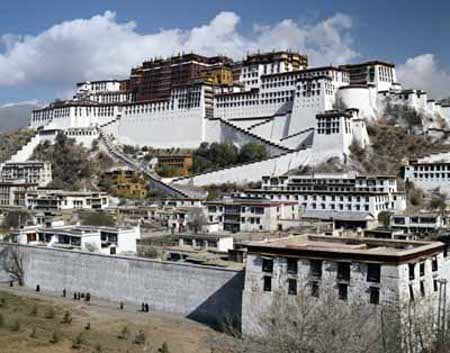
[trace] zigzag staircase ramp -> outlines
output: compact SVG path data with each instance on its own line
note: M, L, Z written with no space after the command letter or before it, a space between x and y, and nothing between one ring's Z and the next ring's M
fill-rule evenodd
M275 141L269 140L258 135L252 132L238 126L229 121L225 120L221 118L210 118L210 120L218 120L223 125L229 128L236 133L246 137L250 140L261 144L265 146L271 156L276 156L288 152L294 151L295 150L284 146L280 144Z

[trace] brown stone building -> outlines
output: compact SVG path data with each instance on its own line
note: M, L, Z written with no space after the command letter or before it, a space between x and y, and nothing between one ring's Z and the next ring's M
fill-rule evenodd
M211 78L213 82L221 83L232 78L231 69L233 62L230 58L223 56L207 57L195 54L184 54L165 59L154 59L143 63L140 67L132 69L130 79L130 89L136 102L145 101L152 101L170 98L172 88L176 86L188 84L200 79L207 79Z
M192 152L190 151L177 150L173 151L170 150L166 151L160 151L155 156L158 160L157 167L159 171L170 171L170 173L176 175L162 175L165 176L184 176L190 174L192 170L193 163L193 159Z
M243 62L243 66L260 65L279 65L278 72L293 71L304 69L306 69L308 65L308 61L307 56L295 52L283 51L279 51L277 52L257 53L253 54L249 54Z

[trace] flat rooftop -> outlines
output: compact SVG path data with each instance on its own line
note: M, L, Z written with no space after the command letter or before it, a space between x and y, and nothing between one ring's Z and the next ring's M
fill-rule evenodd
M206 206L211 205L232 205L241 206L239 205L248 206L259 206L264 207L277 206L285 204L292 205L299 203L295 201L281 200L277 200L277 201L266 198L248 197L236 197L234 198L224 198L219 200L205 201L204 203Z
M65 234L73 236L77 236L88 235L96 234L102 232L119 233L117 232L131 230L134 228L132 227L106 227L100 226L98 227L94 226L72 225L64 225L66 226L43 228L41 227L37 230L42 233L61 234Z
M385 263L400 263L413 261L424 256L432 256L444 251L444 244L440 242L416 241L367 238L349 238L313 235L300 235L277 239L248 243L248 253L265 255L295 257L301 257L328 260L336 260L361 261Z
M179 239L189 239L210 240L217 240L215 241L225 238L233 238L233 234L217 233L204 233L194 234L191 233L187 234L178 234L175 236Z

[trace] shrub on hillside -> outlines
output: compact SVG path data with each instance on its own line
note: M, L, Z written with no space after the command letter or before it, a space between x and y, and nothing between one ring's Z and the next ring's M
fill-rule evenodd
M429 203L429 207L431 210L444 211L446 211L445 210L447 206L447 195L444 193L438 192L433 194Z
M22 225L25 225L28 220L29 220L30 216L29 212L25 210L13 210L8 212L4 219L2 223L2 227L5 229L16 228Z
M352 143L350 156L353 163L359 171L369 174L387 174L400 176L402 166L410 159L433 153L450 151L450 145L442 144L433 142L425 136L417 136L409 134L405 128L375 124L368 124L367 128L371 143L371 146L364 151L360 149L358 145Z
M92 152L83 146L75 143L75 140L69 138L63 134L58 134L53 145L47 142L42 143L37 146L33 153L32 159L48 161L52 164L53 181L50 183L49 187L68 190L78 190L87 184L91 187L96 187L96 185L92 185L93 181L106 169L112 166L113 162L109 156L102 152L98 151Z
M416 208L420 208L424 205L425 194L423 190L417 187L413 184L412 183L408 183L404 186L406 187L407 199L407 205L410 207Z
M215 143L209 144L205 142L201 144L199 148L193 152L193 173L201 173L210 170L232 166L232 165L242 163L252 162L264 159L269 156L267 151L264 145L252 142L245 145L240 149L231 143L227 142L223 143Z
M59 331L54 330L56 331L53 331L52 335L49 341L50 343L55 344L59 342L60 340L60 336L61 336L59 332Z
M82 225L99 226L114 226L115 224L115 220L110 214L101 212L91 211L84 211L79 213L80 220Z
M163 165L157 168L157 174L161 176L161 177L165 177L169 178L172 177L179 176L179 169L173 166Z
M380 224L384 227L388 227L390 223L390 218L392 214L392 212L387 211L383 211L378 214L378 220L379 224Z

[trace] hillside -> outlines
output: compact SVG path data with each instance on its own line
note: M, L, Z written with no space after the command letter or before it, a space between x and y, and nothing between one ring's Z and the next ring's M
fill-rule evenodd
M429 137L424 135L417 135L409 134L407 128L377 123L369 123L367 128L371 143L368 148L362 149L356 142L351 145L351 154L348 164L343 164L339 159L334 158L313 167L309 166L304 167L298 170L294 170L287 174L296 175L309 174L313 172L318 173L330 173L357 172L361 174L383 174L394 175L401 178L402 167L411 159L418 158L430 154L442 152L450 152L450 144L436 141Z
M0 106L0 132L5 132L26 127L29 123L32 110L38 108L39 105L32 103L18 103L16 104L11 104Z
M409 159L418 158L425 155L434 153L450 151L450 144L446 143L436 142L426 136L420 136L408 134L408 131L404 128L387 125L375 124L368 125L368 131L371 142L371 146L365 150L361 149L356 143L351 146L351 157L350 168L360 172L368 174L388 174L400 176L401 166L406 164Z
M82 145L76 144L74 140L67 138L65 135L59 134L54 145L47 142L42 143L38 145L33 154L32 159L44 160L52 163L53 181L49 186L55 188L68 190L97 189L100 175L106 170L112 166L113 162L110 157L103 152L96 149L89 150Z

